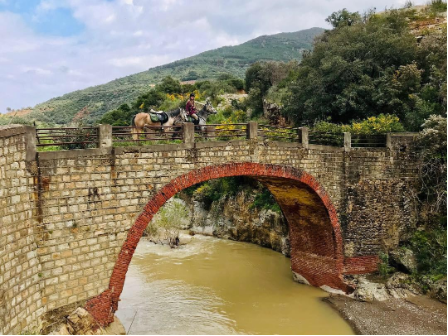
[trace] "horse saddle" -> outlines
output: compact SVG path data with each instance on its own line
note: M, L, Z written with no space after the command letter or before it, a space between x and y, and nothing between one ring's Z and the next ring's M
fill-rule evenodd
M149 113L152 122L159 122L162 124L167 122L168 120L168 115L164 112L159 112L161 113L154 112L156 113Z

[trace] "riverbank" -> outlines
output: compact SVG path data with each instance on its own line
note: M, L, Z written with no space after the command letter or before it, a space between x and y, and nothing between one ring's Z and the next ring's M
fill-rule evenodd
M361 335L365 334L376 335L386 334L399 335L407 334L416 335L422 334L429 335L446 335L447 331L447 306L442 303L424 296L414 296L403 299L396 299L392 298L385 301L361 302L348 297L337 295L331 295L322 300L328 303L348 322L356 333Z

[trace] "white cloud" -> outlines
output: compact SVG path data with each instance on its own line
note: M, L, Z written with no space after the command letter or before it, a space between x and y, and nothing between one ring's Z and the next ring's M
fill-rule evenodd
M193 0L42 0L33 15L37 21L49 12L61 7L71 10L74 18L86 27L77 37L57 37L40 35L31 30L21 15L0 11L0 112L4 112L7 107L18 108L35 104L59 95L108 81L221 46L238 44L260 35L289 31L295 31L312 27L327 27L325 18L333 12L345 7L353 11L363 11L376 6L379 11L386 7L402 5L404 0L360 0L355 2L346 0L284 0L280 1L264 0L211 0L207 1ZM424 4L427 0L415 1Z

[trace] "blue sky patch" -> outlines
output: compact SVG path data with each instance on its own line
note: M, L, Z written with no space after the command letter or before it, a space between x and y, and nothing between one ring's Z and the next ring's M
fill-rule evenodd
M37 13L37 8L41 0L7 0L6 3L0 3L0 11L7 11L15 13L22 16L26 24L30 26L36 33L44 35L59 36L72 36L81 33L84 29L84 25L73 17L72 11L68 8L61 7Z

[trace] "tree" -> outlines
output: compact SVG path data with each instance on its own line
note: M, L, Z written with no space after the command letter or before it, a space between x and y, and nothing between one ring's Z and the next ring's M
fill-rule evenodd
M144 232L154 243L168 244L172 249L179 245L179 234L181 229L187 227L189 223L189 212L183 201L176 199L171 199L161 208L148 225Z
M419 47L408 26L408 16L412 15L406 10L393 10L380 14L372 15L363 20L358 20L359 14L342 11L332 14L328 19L336 28L326 32L316 42L313 52L304 58L296 74L289 79L288 92L284 97L284 112L297 124L313 125L316 120L325 120L329 118L336 123L349 123L353 120L363 119L383 113L398 116L408 130L418 130L424 118L431 114L441 114L446 108L446 41L433 37L438 43L427 41ZM439 35L446 37L446 30ZM436 94L441 98L435 99Z
M181 85L179 81L175 79L170 76L168 76L164 78L160 84L156 85L156 91L158 91L169 94L173 94L177 93L178 94L182 92Z
M145 94L142 95L138 97L134 103L132 104L132 108L136 111L142 111L146 112L150 110L151 109L156 109L164 102L165 98L165 96L164 91L158 90L159 89L156 85L156 88L151 90Z
M347 11L344 7L344 9L337 12L332 13L326 20L328 22L335 28L337 28L343 26L350 26L361 22L361 15L357 12L351 12Z
M270 61L268 62L256 62L246 70L245 82L246 90L249 94L248 100L248 104L253 110L252 115L260 115L263 111L263 100L269 90L272 86L281 85L283 81L287 78L289 74L294 72L297 69L298 63L294 61L287 63Z
M100 124L107 124L115 126L129 126L131 122L131 119L134 113L131 109L128 104L122 104L118 109L110 111L104 114L102 118L97 122Z

